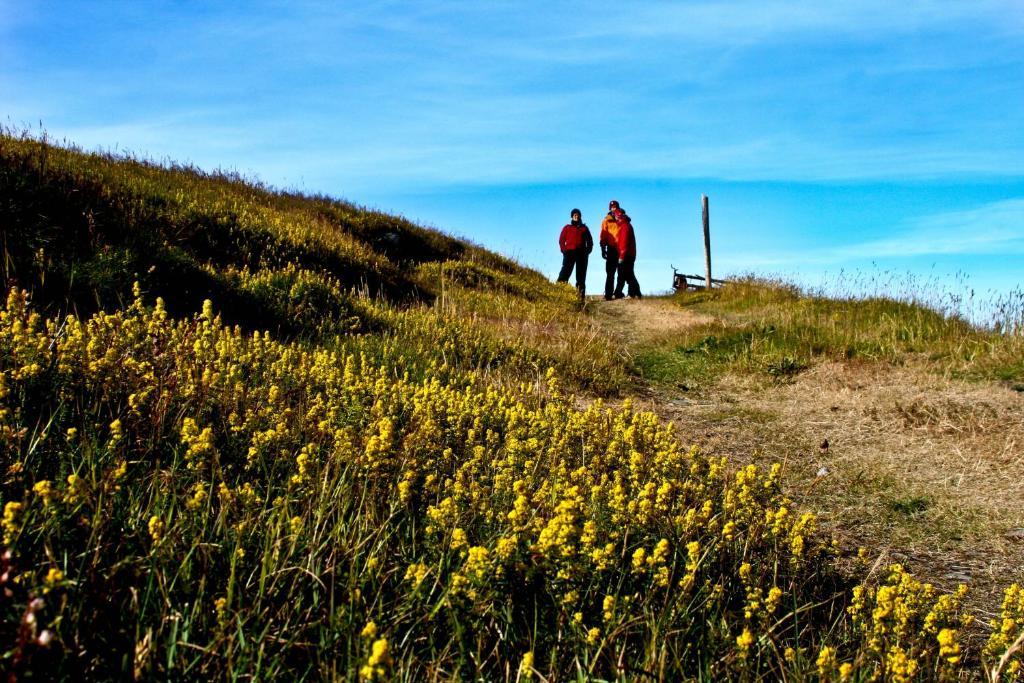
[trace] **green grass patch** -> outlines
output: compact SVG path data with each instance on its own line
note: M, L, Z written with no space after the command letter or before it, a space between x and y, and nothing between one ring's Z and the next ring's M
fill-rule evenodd
M733 283L720 289L675 295L676 304L717 318L719 329L712 343L700 336L705 331L696 329L680 347L686 353L715 349L706 355L729 361L720 365L722 369L763 370L774 376L789 376L798 372L814 358L850 359L855 358L902 362L911 357L926 358L943 370L965 377L1018 382L1024 378L1024 336L999 330L1014 329L1009 323L993 330L977 327L954 315L947 315L916 302L881 297L836 299L812 295L785 283L750 279Z
M750 324L732 325L726 322L717 322L692 328L676 338L646 346L637 353L636 363L644 377L654 382L704 385L729 372L751 373L778 380L786 380L805 370L817 347L807 348L796 334L772 325Z
M888 663L909 647L923 670L958 678L932 638L919 635L935 598L897 566L888 571L889 590L857 592L834 568L835 550L816 520L785 496L780 466L739 468L685 443L654 414L590 399L629 386L629 355L575 303L572 289L471 243L338 200L278 192L235 176L66 149L24 137L0 135L0 207L4 276L14 282L0 311L0 584L0 637L10 676L29 679L247 679L480 680L805 680L855 667L854 680L880 679ZM878 337L849 338L837 310L785 288L750 287L745 296L712 292L680 304L706 307L722 320L651 346L636 363L661 381L709 381L734 368L784 382L821 354L930 346L927 331L903 325L912 314L879 305L869 319L894 318ZM893 592L912 608L900 613L907 635L888 641L867 634L895 632L876 605ZM961 626L955 601L927 623L955 634ZM768 421L772 417L732 405L721 419Z
M926 496L911 496L890 501L889 505L890 509L900 514L912 517L920 514L928 510L932 503L931 499Z

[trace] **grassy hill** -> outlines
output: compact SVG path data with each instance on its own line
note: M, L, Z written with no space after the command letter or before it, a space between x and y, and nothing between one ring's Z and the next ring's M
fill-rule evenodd
M764 371L777 377L798 373L818 359L829 358L855 361L883 361L900 364L924 359L933 371L977 379L992 379L1018 384L1024 381L1024 336L1018 333L1024 321L1024 305L1017 292L992 303L992 323L986 328L971 324L955 312L943 313L914 301L926 299L928 292L910 290L900 299L876 296L827 297L805 293L789 283L751 279L738 281L722 290L692 292L677 299L679 305L706 316L706 323L691 326L684 335L673 335L668 344L648 345L639 362L653 380L680 377L713 377L729 371Z
M971 326L956 316L943 315L916 304L884 298L823 298L782 283L750 280L711 292L689 292L667 299L599 310L596 317L628 339L638 370L649 384L641 405L677 425L684 434L738 464L783 462L786 492L805 509L812 510L844 547L863 546L874 562L884 564L895 557L918 575L952 592L961 581L971 585L967 606L978 618L977 635L983 635L1008 583L1024 581L1024 490L1018 475L1023 432L1020 369L1024 354L1021 335ZM1012 330L1021 310L1007 305L1001 330Z
M79 151L8 134L0 136L0 221L8 294L0 318L0 493L3 503L0 641L6 668L23 677L479 679L936 679L1000 666L1004 676L1019 675L1020 652L1011 651L1024 623L1024 595L1011 586L995 632L972 645L962 592L941 592L895 565L872 571L788 497L780 466L735 464L691 445L669 425L634 405L635 386L675 349L641 356L590 312L577 310L572 290L470 243L337 200L278 192L234 176Z

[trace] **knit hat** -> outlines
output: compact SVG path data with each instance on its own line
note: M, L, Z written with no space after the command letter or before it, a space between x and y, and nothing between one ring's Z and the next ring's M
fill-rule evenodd
M574 215L580 215L581 218L582 216L581 211L577 208L573 208L570 213L570 218Z
M609 203L609 210L610 210L614 208L620 208L619 206L619 202L616 200L611 200Z

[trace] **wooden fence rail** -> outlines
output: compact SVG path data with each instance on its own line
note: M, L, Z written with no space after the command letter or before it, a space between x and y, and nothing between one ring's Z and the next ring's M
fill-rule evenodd
M707 281L706 275L695 275L680 273L673 269L673 289L677 291L694 290L698 290L705 289ZM714 285L726 285L729 281L711 278L710 282Z

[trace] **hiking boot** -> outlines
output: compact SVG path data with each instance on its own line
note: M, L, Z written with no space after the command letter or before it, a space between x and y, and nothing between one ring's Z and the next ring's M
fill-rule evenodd
M614 294L614 299L619 300L617 299L621 299L625 297L625 294L617 292L617 293Z

